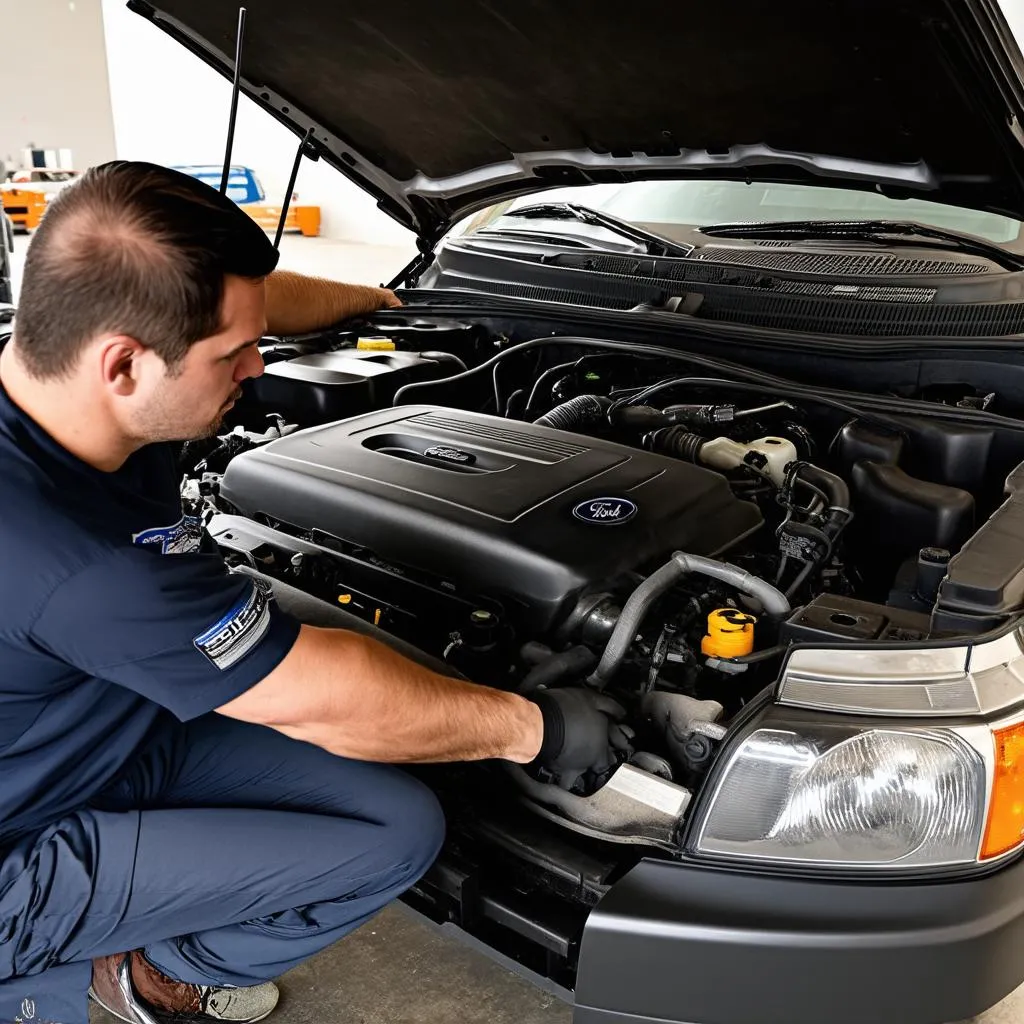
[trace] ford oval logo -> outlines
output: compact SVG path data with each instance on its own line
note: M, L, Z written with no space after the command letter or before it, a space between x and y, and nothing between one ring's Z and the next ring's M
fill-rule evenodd
M630 500L619 497L603 497L590 499L580 503L573 508L573 517L588 523L602 525L620 525L632 519L638 513L638 507Z

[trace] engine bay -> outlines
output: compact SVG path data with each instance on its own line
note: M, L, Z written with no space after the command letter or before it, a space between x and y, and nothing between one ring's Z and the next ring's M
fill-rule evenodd
M951 382L926 384L909 397L895 374L886 387L838 388L825 359L781 378L727 348L727 361L702 351L512 324L394 315L353 330L262 343L266 373L250 383L220 435L181 448L183 496L230 564L247 565L400 636L474 681L521 692L582 683L604 690L626 710L618 764L603 772L562 779L504 764L431 766L422 772L444 802L452 829L444 856L410 897L559 984L570 985L586 910L641 856L684 858L688 815L732 726L770 693L793 645L924 644L983 634L1018 615L1024 592L1024 520L1014 471L1024 458L1024 435L1011 402L958 370Z

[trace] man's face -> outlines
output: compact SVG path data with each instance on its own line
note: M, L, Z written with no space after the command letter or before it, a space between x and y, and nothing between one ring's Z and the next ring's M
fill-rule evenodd
M170 369L154 353L148 353L151 363L145 376L146 382L133 405L130 427L131 433L142 441L189 440L212 436L220 427L226 414L241 394L240 383L263 373L264 365L256 345L266 331L264 284L228 274L225 281L220 332L192 345L182 362Z

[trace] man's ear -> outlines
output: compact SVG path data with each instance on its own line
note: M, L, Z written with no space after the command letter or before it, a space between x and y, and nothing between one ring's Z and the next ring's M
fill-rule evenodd
M117 396L131 396L138 386L141 367L141 358L145 350L144 346L135 339L128 336L112 336L103 340L99 353L101 378L104 385L112 390Z

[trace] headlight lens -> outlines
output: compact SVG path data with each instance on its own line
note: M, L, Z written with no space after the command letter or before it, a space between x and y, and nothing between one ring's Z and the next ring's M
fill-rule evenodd
M979 853L986 801L987 773L982 755L955 730L942 728L874 727L801 721L774 707L755 723L731 752L696 830L695 849L700 852L743 858L865 868L913 868L975 862Z

